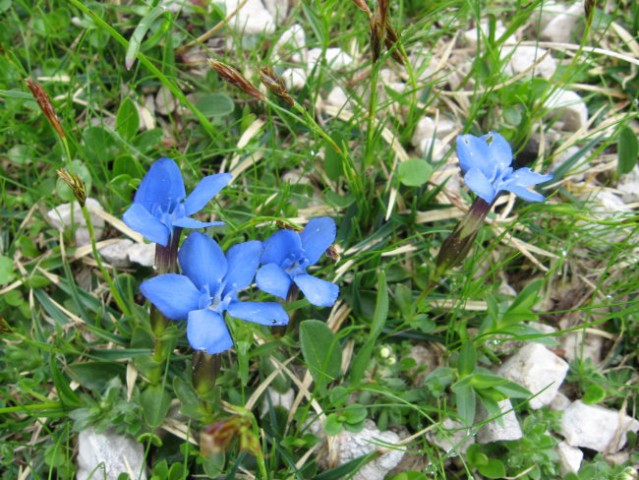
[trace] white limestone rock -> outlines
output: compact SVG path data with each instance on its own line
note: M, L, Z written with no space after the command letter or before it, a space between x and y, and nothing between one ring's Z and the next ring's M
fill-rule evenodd
M545 102L545 107L548 111L548 117L554 118L556 116L560 116L554 126L566 131L575 132L586 126L588 119L588 111L585 103L581 97L575 92L559 88L557 88Z
M587 154L583 153L577 158L581 149L577 146L570 146L559 154L553 158L551 169L554 172L569 161L574 162L569 172L574 168L580 171L585 169L588 165L587 158ZM571 177L575 182L583 181L584 177L583 173L579 174L572 174Z
M583 16L583 7L581 2L576 2L566 8L555 8L551 18L541 30L540 36L542 40L564 43L570 42L576 34L576 28L580 20Z
M561 475L566 475L569 473L578 473L584 456L582 451L578 448L569 445L565 442L558 442L557 449L559 457Z
M561 426L561 433L569 446L588 448L600 452L617 453L625 446L627 432L639 432L639 421L621 412L594 405L587 405L578 399L564 411Z
M465 32L463 36L466 46L473 49L477 47L478 30L476 27ZM481 41L489 35L489 21L482 21L480 24L480 28L481 30L479 34L480 40ZM506 32L506 28L501 20L497 20L495 27L495 39L498 39Z
M291 388L283 393L272 387L268 387L264 393L264 396L262 400L262 404L261 415L264 416L272 409L270 408L281 407L290 410L293 405L295 397L295 391Z
M438 139L428 138L424 138L421 142L416 149L417 153L423 158L427 158L433 162L437 162L442 161L444 157L447 150L446 146Z
M521 439L523 434L510 400L506 399L498 403L499 408L504 415L488 423L481 427L477 435L477 443L484 444L500 441L512 441ZM486 409L480 403L478 409L477 422L485 421L490 418Z
M146 480L146 476L143 445L136 443L133 439L108 432L98 432L91 428L80 432L78 440L77 473L76 480L102 479L107 480L117 480L121 473L128 473L131 478Z
M282 24L286 17L288 13L289 7L289 0L263 0L264 5L266 9L271 15L275 20L278 25Z
M639 202L639 165L636 165L634 169L627 174L621 176L617 188L621 193L622 200L627 203Z
M440 448L445 452L451 454L451 456L463 455L471 444L473 444L475 440L469 429L460 423L456 421L447 418L442 422L441 427L433 434L429 435L429 439L432 443Z
M603 338L598 335L588 334L582 331L575 331L567 333L561 337L561 346L565 353L565 358L570 362L577 359L584 360L588 359L595 365L599 364L601 360L601 353L603 346Z
M60 230L64 230L71 227L75 227L74 235L77 246L81 246L90 245L90 237L85 220L82 214L82 210L78 202L73 202L73 204L69 203L62 204L49 211L47 215L52 225ZM104 229L104 220L99 216L95 214L92 210L104 210L97 200L90 197L86 199L86 205L89 210L89 215L94 228L94 231L97 241L102 237Z
M307 79L307 75L306 71L302 68L289 68L282 73L281 77L285 83L287 89L292 91L302 89L306 85Z
M535 46L525 46L521 45L516 47L504 47L501 51L501 58L509 58L508 63L514 74L518 74L524 72L529 72L529 74L549 79L553 76L557 68L557 61L550 55L549 51Z
M315 48L311 49L307 52L306 61L308 71L312 71L318 64L322 63L323 59L325 60L326 64L330 70L337 71L341 70L349 66L354 62L351 56L344 52L339 48L334 47L332 48L327 48L323 54L323 48Z
M570 399L563 393L559 392L552 401L549 405L549 409L556 411L562 411L567 409L572 403Z
M445 118L439 118L437 122L432 117L425 116L419 120L410 143L418 149L425 139L433 139L433 138L441 140L452 133L456 128L456 124L452 121Z
M535 343L529 343L511 357L499 368L498 373L506 378L522 385L536 395L529 402L531 408L538 409L551 403L558 391L570 366L566 362L542 345Z
M115 267L128 267L131 263L128 252L129 248L134 244L130 239L120 239L100 249L100 253L106 261Z
M300 24L293 24L291 27L284 31L274 46L274 51L279 54L285 51L291 51L292 61L298 63L302 63L305 52L306 45L305 32L303 28Z
M595 214L602 218L608 218L617 216L620 213L626 213L631 211L631 208L616 194L608 190L600 189L592 196L590 198L594 205Z
M248 0L229 23L229 27L234 30L237 34L249 35L272 34L275 30L275 19L273 15L265 6L261 0ZM226 12L229 13L235 10L242 0L224 0Z
M171 92L166 86L162 86L158 91L155 97L155 111L160 114L167 116L175 111L177 107L177 101Z
M138 264L142 266L149 267L153 267L155 263L155 244L135 243L129 247L127 252L130 262Z
M345 91L339 86L335 86L328 95L326 99L326 104L332 105L341 109L348 106L349 99Z
M398 434L390 431L381 432L372 420L366 420L364 428L359 432L355 433L344 430L334 436L325 437L326 446L325 457L320 457L320 463L327 468L333 468L346 463L354 459L373 452L378 452L379 456L362 467L351 478L355 480L383 480L389 472L395 468L401 461L405 454L405 447L398 445L400 438ZM323 429L319 421L310 425L310 430L317 435L322 435Z

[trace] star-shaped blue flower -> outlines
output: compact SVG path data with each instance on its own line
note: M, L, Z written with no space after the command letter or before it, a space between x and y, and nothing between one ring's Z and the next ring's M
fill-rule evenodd
M157 276L143 282L140 287L141 293L168 318L172 320L187 320L187 338L192 348L211 354L221 353L232 347L233 342L224 319L224 311L239 319L269 326L280 326L288 324L288 317L281 304L273 302L239 302L238 292L248 287L253 281L262 251L262 244L256 240L239 244L230 248L225 256L218 244L211 238L199 232L193 232L185 240L178 254L179 263L184 274L165 274Z
M292 230L281 230L277 232L264 242L264 249L260 261L263 266L257 272L256 281L257 287L263 291L285 299L293 282L304 294L310 303L317 306L332 306L335 302L339 293L339 287L332 283L317 278L307 273L307 268L317 263L321 256L335 240L336 228L334 221L329 216L311 220L303 230L299 233Z
M222 225L224 222L202 222L189 217L199 211L225 186L231 181L232 175L227 173L211 175L203 178L187 198L181 172L174 160L167 158L162 158L154 162L144 177L135 195L133 204L126 210L123 216L123 221L131 228L141 234L149 240L166 247L176 227L181 228L202 228L212 226Z
M528 189L533 186L547 181L553 178L552 174L545 175L539 174L526 167L513 170L512 166L513 156L512 149L508 143L499 133L491 132L481 137L476 137L472 135L461 135L457 137L457 154L465 182L470 189L487 203L491 205L501 192L510 191L525 200L535 202L543 201L545 197Z

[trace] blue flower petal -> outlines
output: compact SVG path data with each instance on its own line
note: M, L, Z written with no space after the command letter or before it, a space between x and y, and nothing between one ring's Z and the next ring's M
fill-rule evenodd
M233 302L229 304L227 311L232 316L243 320L268 326L280 326L287 325L289 320L287 313L279 303L271 302Z
M173 225L178 227L195 229L198 228L204 228L214 226L220 226L224 225L224 222L217 221L205 222L200 221L193 219L189 217L183 217L172 221Z
M487 142L482 138L476 137L472 135L458 135L456 142L456 151L459 161L461 170L464 174L473 169L477 169L484 172L485 176L490 176L493 169L488 162L489 154Z
M485 161L497 167L497 171L503 171L511 166L513 158L512 148L502 135L492 131L480 138L487 144L487 156Z
M292 255L296 257L301 256L302 246L300 236L298 233L291 230L280 230L274 234L263 243L264 249L260 261L261 265L271 263L281 264L287 256Z
M494 200L497 193L494 187L484 174L480 169L473 168L466 173L464 177L464 180L467 186L477 195L490 205Z
M259 264L260 257L262 252L262 243L258 241L249 241L235 245L229 249L226 256L228 264L228 273L226 277L226 283L223 296L231 292L238 292L250 286L252 282Z
M553 178L553 174L540 174L533 171L529 167L524 167L515 171L509 176L507 180L509 183L512 182L524 187L528 187L532 186L549 181Z
M168 210L169 206L185 198L186 194L181 172L174 160L167 158L161 158L152 164L147 173L142 180L134 198L134 202L142 204L149 212L153 212L154 205L159 205L163 211Z
M187 331L187 338L192 348L199 351L203 351L209 354L216 354L221 353L229 349L233 346L233 342L222 315L209 309L191 311L188 316Z
M309 265L314 265L319 260L321 256L334 242L336 234L336 226L334 220L329 217L321 217L310 220L300 235L301 240L305 255L309 261Z
M172 320L181 320L186 319L190 311L197 309L201 293L191 281L186 276L177 274L164 274L152 278L143 282L140 286L141 293L168 318Z
M183 243L178 253L179 262L183 272L200 290L207 288L212 296L218 292L222 280L227 272L227 261L219 245L211 238L199 232L192 232Z
M334 304L339 294L339 287L336 285L327 281L320 279L308 274L295 275L294 282L304 294L310 303L316 306L329 307Z
M527 201L534 202L541 202L546 198L540 194L530 190L520 185L513 184L511 185L507 185L502 188L513 193L523 199Z
M220 174L215 174L203 178L186 199L184 203L186 215L191 215L199 211L224 187L232 180L232 175L228 173L224 173Z
M261 267L258 271L256 277L256 283L259 289L266 293L285 299L286 299L292 282L290 276L278 265L274 263L270 263Z
M153 215L140 203L133 203L125 212L122 217L125 224L135 231L139 233L148 240L163 246L167 246L170 238L170 232L169 228Z

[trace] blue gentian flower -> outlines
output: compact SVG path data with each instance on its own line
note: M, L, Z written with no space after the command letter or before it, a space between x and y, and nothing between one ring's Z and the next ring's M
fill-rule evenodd
M285 299L293 282L302 291L310 303L317 306L332 306L335 302L339 293L339 287L332 283L317 278L307 273L307 268L317 263L321 256L335 240L336 228L334 221L328 216L311 220L300 233L292 230L281 230L277 232L264 242L264 249L260 261L263 266L257 271L256 282L258 288L265 292Z
M225 186L231 181L232 175L227 173L210 175L203 178L187 198L181 173L175 161L169 158L161 158L152 164L149 170L142 180L134 198L134 203L124 212L123 219L126 224L149 240L166 247L176 227L181 228L202 228L212 226L222 225L224 222L202 222L189 217L199 211Z
M552 179L553 175L545 175L539 174L526 167L513 170L512 166L513 156L512 149L508 143L499 133L491 132L481 137L476 137L472 135L461 135L457 137L457 154L465 182L470 189L488 204L492 204L501 192L508 191L513 193L527 201L539 202L545 200L542 195L532 191L528 188Z
M178 260L184 274L165 274L157 276L143 282L140 287L141 293L168 318L172 320L187 320L187 338L192 348L211 354L220 353L232 347L233 343L224 319L224 311L240 319L264 325L279 326L288 324L288 315L279 303L242 302L238 300L238 292L248 287L253 281L262 251L262 244L256 240L239 244L230 248L225 256L218 244L211 238L199 232L193 232L187 237L178 253Z

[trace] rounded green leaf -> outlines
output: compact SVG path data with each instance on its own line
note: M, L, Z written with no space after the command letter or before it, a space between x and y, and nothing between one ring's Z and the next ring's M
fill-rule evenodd
M233 100L227 95L222 93L212 93L210 94L202 95L195 104L202 114L208 117L219 117L228 115L233 112L234 108Z
M407 186L420 186L425 184L429 179L433 172L433 167L424 160L415 158L404 161L398 165L398 178L401 183Z

